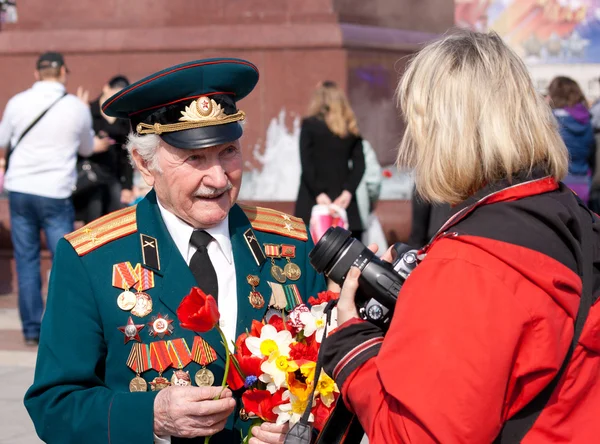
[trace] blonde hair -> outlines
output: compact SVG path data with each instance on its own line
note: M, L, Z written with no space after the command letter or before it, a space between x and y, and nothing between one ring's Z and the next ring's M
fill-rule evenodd
M323 117L330 131L341 138L345 137L350 133L356 136L360 135L355 115L345 94L334 82L326 81L320 84L314 92L309 106L308 113L309 116L319 116Z
M558 132L556 122L549 107L535 89L525 66L519 57L505 45L497 34L462 31L427 46L414 57L399 84L396 92L399 105L406 121L406 130L400 146L397 161L399 167L415 168L415 188L423 198L432 202L459 203L487 184L504 179L510 180L518 173L541 167L546 174L560 180L566 175L568 166L568 152Z

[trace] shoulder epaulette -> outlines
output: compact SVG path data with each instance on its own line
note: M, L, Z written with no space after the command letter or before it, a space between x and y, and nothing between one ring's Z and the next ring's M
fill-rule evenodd
M79 229L65 236L65 238L73 247L80 257L112 241L133 233L137 231L136 214L136 206L132 206L111 213L91 222Z
M244 211L254 229L260 231L272 233L304 241L308 239L306 227L302 219L287 214L282 212L267 208L261 207L257 207L239 204L240 208Z

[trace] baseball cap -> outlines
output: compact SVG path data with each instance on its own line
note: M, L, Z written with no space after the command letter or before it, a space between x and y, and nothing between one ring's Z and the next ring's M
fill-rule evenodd
M58 68L62 66L66 67L63 55L57 52L46 52L39 57L36 65L37 69L50 68L50 67L54 68Z

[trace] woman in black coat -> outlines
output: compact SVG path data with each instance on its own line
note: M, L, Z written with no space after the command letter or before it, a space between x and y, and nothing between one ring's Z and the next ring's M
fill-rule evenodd
M327 205L332 203L346 209L349 223L349 228L359 240L364 228L361 222L355 197L355 192L362 178L365 168L362 142L354 114L344 93L334 82L326 81L321 84L314 93L307 117L302 122L300 138L300 152L302 172L295 212L296 216L301 217L305 223L309 224L312 207L317 204Z

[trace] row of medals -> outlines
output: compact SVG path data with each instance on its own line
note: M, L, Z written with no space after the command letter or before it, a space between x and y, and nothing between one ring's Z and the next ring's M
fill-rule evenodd
M122 310L129 311L134 315L138 317L144 317L152 312L152 299L147 293L141 292L134 293L126 289L118 296L117 301L118 307ZM170 385L181 386L186 386L191 384L189 372L178 369L174 371L170 381L160 375L150 383L152 391L162 390ZM195 373L194 380L198 386L212 386L215 380L214 375L211 371L204 367ZM128 385L131 392L147 391L147 381L137 374ZM157 319L153 325L155 331L159 334L164 334L168 329L168 323L161 319ZM125 328L125 335L128 337L134 337L137 333L136 325L128 324Z
M290 261L285 265L283 269L274 262L275 257L271 257L272 265L270 271L272 277L278 282L284 284L288 278L293 281L297 281L301 276L301 271L300 267L296 264Z

